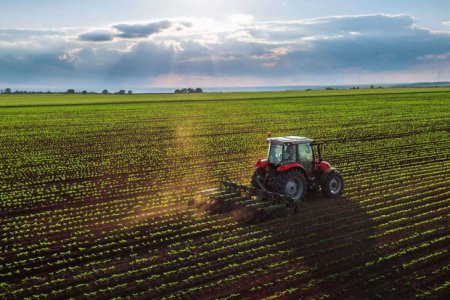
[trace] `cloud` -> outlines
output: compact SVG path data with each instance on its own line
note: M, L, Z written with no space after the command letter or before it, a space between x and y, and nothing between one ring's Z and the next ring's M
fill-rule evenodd
M58 59L61 52L59 49L46 49L44 52L36 49L30 51L26 51L17 49L6 53L2 52L0 55L0 77L0 81L18 83L16 82L47 81L52 77L71 76L74 70L72 63Z
M174 61L175 52L177 51L175 45L159 45L150 41L148 42L141 42L132 47L128 52L122 54L113 65L111 65L107 73L107 77L117 80L123 77L134 78L144 78L171 71L172 64Z
M298 43L303 40L317 40L343 38L357 35L361 35L373 38L384 38L394 36L409 34L413 33L414 19L408 15L381 15L344 16L328 17L304 20L280 22L269 22L255 23L251 26L245 27L239 30L246 33L245 37L248 41L250 36L255 41L270 43Z
M431 54L418 57L419 60L430 61L445 61L450 60L450 52L445 53L437 54L433 55Z
M40 43L43 41L51 42L52 41L60 41L69 35L73 33L73 29L24 29L4 28L0 28L0 44L10 44L9 47L13 44L21 44L23 45L35 43ZM0 50L1 52L1 45Z
M114 33L107 31L94 31L90 32L87 32L79 35L78 38L81 41L100 42L112 41L116 35Z
M154 23L142 24L119 24L112 27L116 28L120 33L116 36L123 38L144 38L156 33L158 33L165 29L171 27L172 23L166 20Z
M62 30L38 29L22 29L4 28L0 28L0 35L1 39L5 39L7 37L15 37L16 39L27 38L31 36L39 36L60 35L64 35L68 32L63 30Z
M76 28L55 30L30 30L0 29L0 82L18 82L23 78L29 81L44 80L69 84L74 81L102 84L106 82L113 84L128 83L143 85L153 82L160 83L164 79L196 78L204 83L206 78L211 78L211 82L230 82L223 78L246 78L247 82L288 82L299 80L303 82L324 82L345 76L350 77L357 73L376 77L380 74L394 73L403 75L413 72L430 75L438 63L440 69L450 67L450 33L438 32L418 27L413 16L405 15L378 15L340 16L292 21L258 22L247 16L236 17L233 24L205 19L197 20L165 20L153 22L128 24L122 23L101 29ZM410 78L420 78L417 74Z
M180 31L191 26L191 23L187 22L171 22L167 20L162 21L142 24L138 23L132 24L118 24L114 25L109 29L89 31L78 35L78 40L82 41L95 42L104 42L111 41L116 38L127 39L139 39L146 38L150 36L161 32L166 29L174 27L176 31Z

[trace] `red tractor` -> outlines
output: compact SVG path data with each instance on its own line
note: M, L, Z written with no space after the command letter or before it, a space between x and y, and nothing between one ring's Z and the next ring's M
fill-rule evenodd
M316 189L320 188L326 197L335 198L343 194L344 182L340 173L321 157L322 143L318 143L309 138L296 136L280 137L268 138L269 147L267 159L259 159L256 163L250 186L226 180L221 180L220 187L202 191L203 195L207 196L206 204L209 209L216 212L239 209L243 209L252 214L245 214L251 216L251 221L256 216L262 219L278 211L293 208L294 213L298 211L299 205L308 189Z
M343 193L344 183L343 179L339 172L335 169L327 162L322 159L321 154L322 143L317 143L310 139L305 137L291 136L268 138L269 147L267 159L259 159L255 165L256 168L252 177L252 186L256 189L261 189L286 195L298 202L303 198L308 188L311 189L316 189L320 186L325 196L330 198L334 198L339 196Z

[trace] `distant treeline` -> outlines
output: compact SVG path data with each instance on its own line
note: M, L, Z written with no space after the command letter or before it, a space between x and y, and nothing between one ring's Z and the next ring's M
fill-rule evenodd
M177 94L182 93L203 93L203 90L200 88L192 89L194 88L185 88L181 89L177 89L173 92Z
M97 92L84 90L78 92L73 89L68 89L67 91L63 92L56 92L46 91L48 92L40 91L34 91L18 90L14 90L14 92L11 88L7 88L3 90L0 90L0 94L132 94L132 90L124 91L126 90L120 90L116 92L112 93L105 89L101 93Z

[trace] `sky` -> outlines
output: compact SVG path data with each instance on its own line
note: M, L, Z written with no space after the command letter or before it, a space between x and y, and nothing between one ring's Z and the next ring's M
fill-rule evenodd
M184 1L178 0L153 1L143 0L79 0L75 1L57 0L0 0L0 88L47 90L62 90L70 88L98 91L103 89L151 91L156 88L273 86L378 84L441 81L450 81L450 2L441 0L352 1L336 0L313 1L235 0Z

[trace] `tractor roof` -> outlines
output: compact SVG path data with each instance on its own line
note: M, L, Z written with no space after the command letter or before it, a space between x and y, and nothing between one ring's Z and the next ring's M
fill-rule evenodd
M283 137L275 137L269 138L267 139L268 143L275 144L284 144L288 143L291 144L295 144L312 143L313 141L314 140L306 137L294 136L285 136Z

